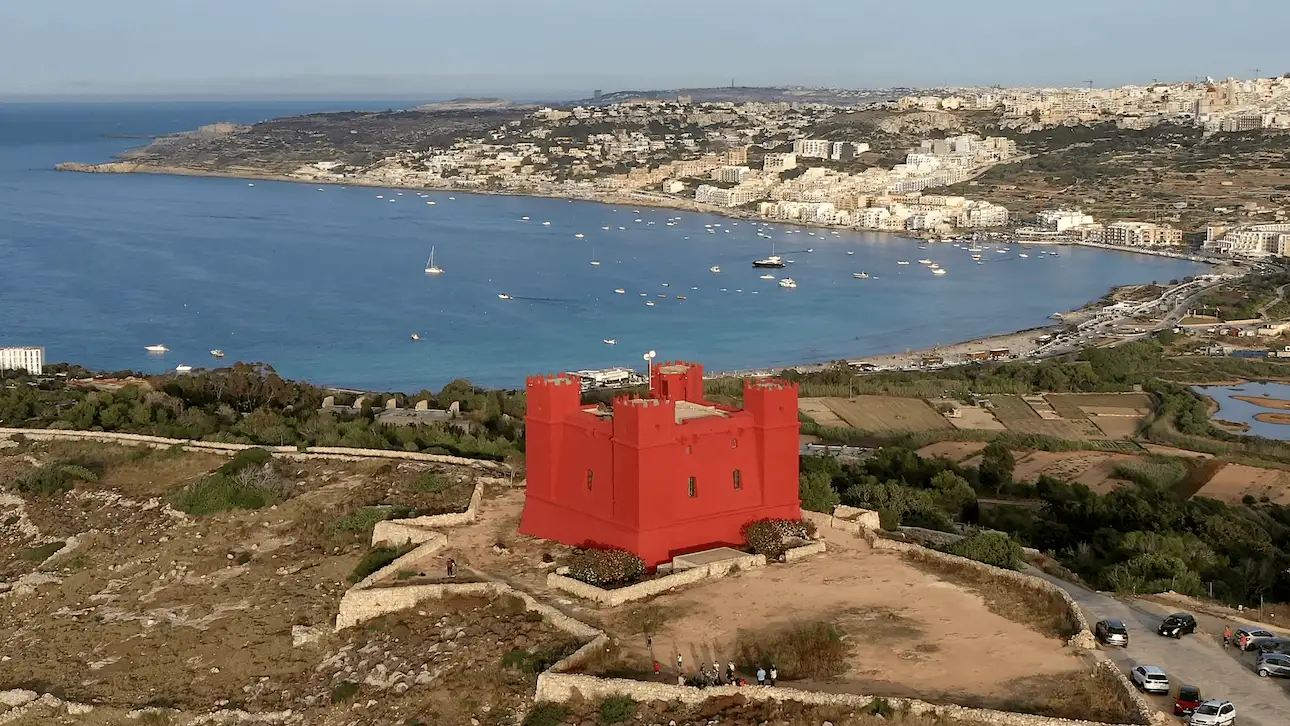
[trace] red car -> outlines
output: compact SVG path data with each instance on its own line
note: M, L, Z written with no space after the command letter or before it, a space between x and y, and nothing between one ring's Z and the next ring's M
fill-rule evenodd
M1178 694L1175 698L1174 714L1178 716L1187 716L1193 713L1200 704L1202 700L1198 687L1192 686L1184 685L1179 688Z

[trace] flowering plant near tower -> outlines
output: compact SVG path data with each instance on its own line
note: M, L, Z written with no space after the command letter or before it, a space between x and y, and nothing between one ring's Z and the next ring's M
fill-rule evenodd
M568 564L570 577L600 587L613 587L629 584L643 578L646 573L646 566L642 558L626 550L615 548L599 547L588 545L575 551Z
M808 540L814 535L816 529L813 523L805 520L773 519L763 519L747 523L743 529L743 534L748 547L758 554L762 554L769 559L776 559L792 546L795 541Z

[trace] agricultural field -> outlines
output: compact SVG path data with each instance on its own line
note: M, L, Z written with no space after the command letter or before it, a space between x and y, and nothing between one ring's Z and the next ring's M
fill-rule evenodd
M951 423L923 399L872 395L863 395L852 398L804 398L799 400L799 410L823 425L839 425L826 423L813 415L812 411L821 412L821 408L830 413L845 426L866 431L927 431L952 429Z
M1259 500L1266 496L1269 501L1283 505L1290 505L1290 472L1274 469L1266 469L1237 464L1226 463L1222 465L1214 475L1200 487L1194 496L1215 499L1238 505L1244 497L1249 496Z

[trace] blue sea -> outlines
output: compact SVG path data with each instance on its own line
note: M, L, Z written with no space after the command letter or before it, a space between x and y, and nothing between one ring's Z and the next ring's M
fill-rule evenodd
M286 376L363 389L417 391L463 377L486 386L522 386L525 375L618 365L643 367L642 354L652 348L660 359L694 359L714 370L750 369L896 352L1043 325L1053 312L1079 307L1117 285L1174 279L1198 273L1200 264L1086 248L1062 248L1057 258L1015 245L974 265L966 250L880 234L763 227L702 214L536 198L434 193L424 200L414 191L147 175L99 175L55 172L59 161L100 162L147 142L107 136L170 133L217 121L247 122L313 111L407 106L400 102L332 103L0 104L0 345L44 345L48 361L72 361L95 369L161 372L179 365L213 366L210 349L226 350L226 361L264 361ZM773 249L793 263L773 274L795 278L797 289L782 289L749 264ZM443 275L429 278L423 271L432 246ZM931 258L948 272L935 277L919 260ZM144 352L151 343L170 347L163 357Z

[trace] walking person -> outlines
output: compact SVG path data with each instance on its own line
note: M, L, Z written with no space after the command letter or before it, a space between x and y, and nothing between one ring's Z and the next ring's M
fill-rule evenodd
M446 565L447 574L449 578L455 578L456 572L456 566L455 559L448 557Z
M731 660L727 666L727 679L730 683L734 683L736 680L736 673L735 664Z
M769 674L770 684L771 686L775 686L776 684L778 674L776 666L772 664Z
M1233 635L1232 630L1230 623L1226 623L1224 628L1223 637L1223 645L1225 648L1229 646Z
M683 672L683 656L678 652L676 659L677 666L678 672Z
M760 686L765 685L766 681L766 673L765 669L759 666L756 674L757 684Z
M656 660L653 662L654 674L657 678L661 676L661 664Z

